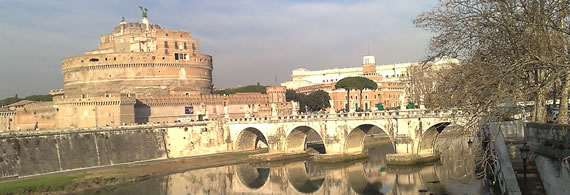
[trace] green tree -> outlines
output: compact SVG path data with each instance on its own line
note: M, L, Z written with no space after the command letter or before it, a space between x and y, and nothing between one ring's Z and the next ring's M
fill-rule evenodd
M349 102L350 90L359 90L360 92L360 107L362 107L362 93L364 89L376 90L378 87L376 83L376 82L364 77L347 77L338 81L335 85L335 89L345 89L347 92L347 104L346 109L348 112L349 108Z
M306 95L302 93L297 93L293 90L287 90L286 93L286 100L289 101L294 101L299 103L299 111L304 112L312 112L316 111L323 110L330 107L330 101L329 103L330 98L329 94L326 92L321 90L312 92L310 94Z
M228 89L218 90L213 91L212 94L226 94L226 95L230 94L241 93L254 92L266 94L266 86L264 86L257 84L259 85L250 85L242 87Z
M306 96L304 100L304 104L308 107L311 112L323 110L330 107L330 97L328 93L324 91L320 90L312 92L310 94Z
M46 101L51 101L53 100L53 96L51 95L30 95L25 98L26 100L35 101L45 102Z
M293 101L298 102L300 102L300 97L298 93L296 93L296 91L291 89L287 89L286 92L286 101L289 102Z

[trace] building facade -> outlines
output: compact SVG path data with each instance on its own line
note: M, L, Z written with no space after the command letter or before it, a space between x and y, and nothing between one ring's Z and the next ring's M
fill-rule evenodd
M351 68L338 68L322 70L309 70L302 68L296 69L292 71L292 81L285 82L280 84L288 89L292 89L300 93L309 93L313 91L322 90L328 92L333 103L332 108L336 111L343 110L348 106L351 111L360 108L363 110L376 110L376 105L380 103L385 108L399 108L408 104L409 102L406 92L407 82L409 78L407 68L413 66L418 66L420 62L382 65L376 65L374 56L364 56L362 66ZM347 99L347 92L343 89L334 89L336 82L347 77L366 77L376 82L379 88L375 90L364 90L361 96L360 91L350 91ZM457 59L445 58L434 61L434 66L444 66L451 63L458 63Z

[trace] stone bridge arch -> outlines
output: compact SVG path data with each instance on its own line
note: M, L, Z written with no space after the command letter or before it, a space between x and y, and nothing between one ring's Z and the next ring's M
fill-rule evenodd
M256 190L261 188L266 185L267 182L268 184L270 168L257 168L252 166L248 164L242 164L240 165L236 165L236 173L241 184L247 188L249 189Z
M353 154L356 153L360 153L364 152L364 145L365 139L367 135L376 134L379 136L383 136L388 138L393 148L395 148L394 138L391 132L384 130L379 124L369 123L363 123L359 124L350 130L346 136L345 141L345 153Z
M236 138L235 147L237 151L252 150L259 149L260 142L261 143L263 143L265 147L269 147L268 141L266 136L260 129L253 127L248 127L240 131Z
M418 145L418 154L432 154L434 153L435 143L439 134L445 130L448 127L452 125L452 123L448 121L444 121L446 122L440 122L433 125L426 129L423 133Z
M320 132L316 129L307 125L302 125L294 128L289 131L286 137L286 152L304 152L307 148L307 144L311 143L314 144L322 144L324 148L324 152L319 150L320 153L326 153L327 148L326 148L324 139Z

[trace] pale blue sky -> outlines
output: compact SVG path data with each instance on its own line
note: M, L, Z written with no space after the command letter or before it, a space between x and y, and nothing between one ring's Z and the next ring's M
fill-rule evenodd
M169 0L158 1L142 0L100 0L94 1L72 0L0 0L0 98L11 96L17 93L21 97L32 94L46 94L49 90L63 87L60 60L67 57L80 55L97 47L99 36L111 32L123 15L129 22L141 17L138 5L149 8L149 21L165 28L190 31L200 42L200 52L214 56L214 83L216 87L231 87L259 83L267 85L275 85L290 79L291 70L298 68L319 69L359 66L370 45L370 55L375 55L377 64L418 61L425 57L430 34L414 26L411 20L419 14L436 6L437 0L340 0L336 1L298 0L279 1L275 0L211 0L203 1Z

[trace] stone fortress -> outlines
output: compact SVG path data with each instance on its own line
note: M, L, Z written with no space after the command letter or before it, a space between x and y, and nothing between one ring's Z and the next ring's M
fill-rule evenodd
M26 101L0 108L0 130L20 130L74 128L114 127L128 124L155 123L171 123L179 121L212 120L220 118L254 116L258 117L292 113L292 104L285 101L285 87L267 87L267 94L257 93L243 93L231 95L210 95L213 87L212 82L213 61L211 56L200 53L198 40L193 38L190 32L165 29L158 25L149 23L146 8L142 8L143 17L141 22L127 22L124 18L112 32L100 37L99 47L80 56L68 57L61 61L64 82L63 89L53 90L49 94L54 95L53 102L32 102Z

